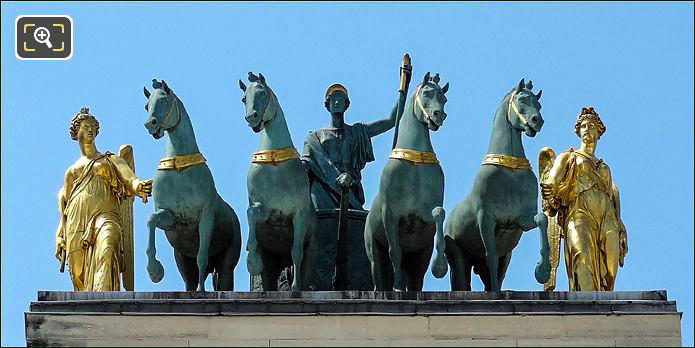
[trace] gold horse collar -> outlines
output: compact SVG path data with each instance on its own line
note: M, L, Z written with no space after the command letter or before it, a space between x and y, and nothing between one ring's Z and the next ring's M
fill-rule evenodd
M426 152L407 149L401 148L394 148L391 153L389 157L391 159L398 159L407 161L411 162L415 164L440 164L434 152Z
M206 160L200 152L196 153L180 156L169 157L161 159L157 168L159 170L180 170L196 165L201 164L206 162Z
M501 166L513 169L517 169L532 170L528 159L500 154L487 154L484 158L482 163L483 165L488 164L494 165Z
M276 150L266 150L255 152L252 157L252 163L274 163L272 164L283 162L292 159L298 159L299 157L298 153L296 149L292 147L293 148L288 148Z

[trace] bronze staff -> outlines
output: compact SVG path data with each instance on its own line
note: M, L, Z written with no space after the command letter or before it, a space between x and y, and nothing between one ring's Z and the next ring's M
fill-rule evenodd
M401 74L399 90L407 98L407 94L411 75L412 75L412 70L411 59L408 53L406 53L403 58L402 65L400 68ZM402 116L405 104L406 98L402 98L398 105L397 116L395 125L394 136L392 145L392 149L396 148L396 144L398 137L398 128L401 116Z

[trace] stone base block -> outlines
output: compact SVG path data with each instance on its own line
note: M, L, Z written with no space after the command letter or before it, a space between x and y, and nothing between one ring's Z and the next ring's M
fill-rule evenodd
M171 292L163 293L119 292L105 293L41 292L25 314L27 346L69 345L74 346L280 346L585 346L681 346L680 316L675 303L667 300L666 291L623 292L401 292L344 292Z

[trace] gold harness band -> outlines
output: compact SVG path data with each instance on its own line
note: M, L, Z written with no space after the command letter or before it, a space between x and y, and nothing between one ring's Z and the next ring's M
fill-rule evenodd
M252 163L274 163L272 164L283 162L292 159L298 159L299 157L297 150L293 146L292 148L288 148L276 150L266 150L255 152L252 157Z
M398 159L407 161L411 162L415 164L440 164L434 152L425 152L400 148L394 148L389 156L389 159Z
M494 165L501 166L513 169L517 169L532 170L528 159L524 158L516 157L500 154L487 154L484 158L482 163L483 165L488 164Z
M157 168L159 170L172 170L174 169L178 171L196 165L201 164L206 162L206 160L200 152L196 153L180 156L169 157L161 159Z

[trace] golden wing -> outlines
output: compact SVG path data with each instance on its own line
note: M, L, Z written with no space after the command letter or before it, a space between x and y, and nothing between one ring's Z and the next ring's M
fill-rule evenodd
M122 274L123 287L127 291L134 291L134 239L133 232L134 228L133 223L133 208L134 196L130 196L120 202L120 213L122 221L123 237L124 264L121 270ZM121 145L118 156L125 160L135 174L135 165L132 145Z
M553 291L556 286L556 281L557 269L559 265L560 255L560 246L562 231L557 220L557 212L552 206L550 200L542 199L542 207L544 212L548 217L548 223L547 236L550 249L549 256L551 267L551 274L549 280L544 285L544 291ZM548 147L544 147L539 154L539 170L540 182L544 183L547 179L556 157L554 151Z

